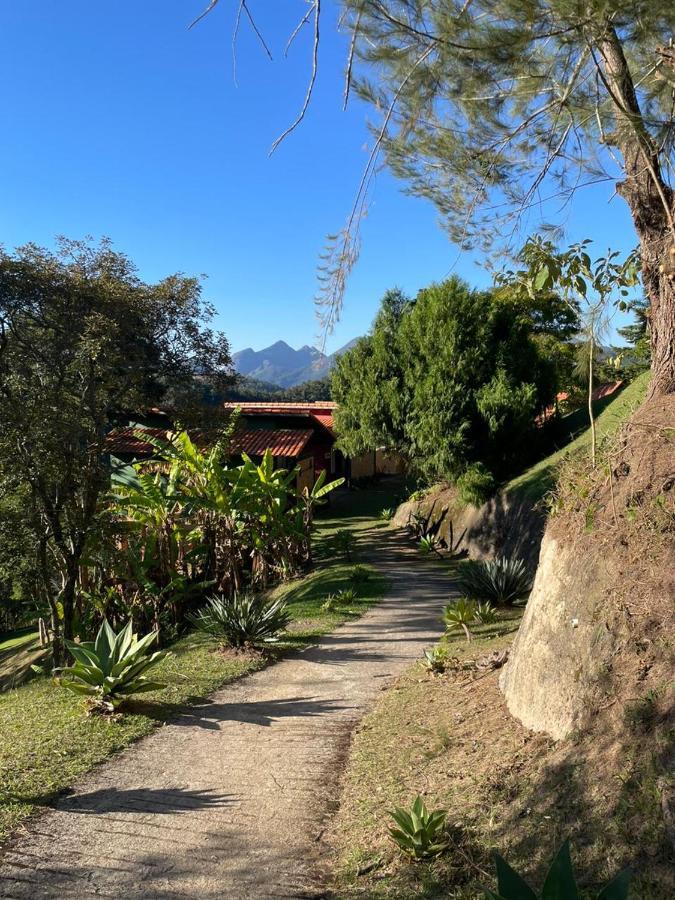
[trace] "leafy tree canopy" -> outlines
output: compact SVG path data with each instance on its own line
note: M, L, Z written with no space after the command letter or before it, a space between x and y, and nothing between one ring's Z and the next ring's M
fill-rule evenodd
M195 421L208 388L224 389L232 378L228 341L208 328L213 310L202 300L198 281L179 274L155 284L142 282L129 259L104 242L99 245L62 240L56 253L30 244L12 253L0 252L0 489L4 492L27 492L25 514L35 551L42 597L50 603L54 630L70 638L74 592L80 562L95 523L99 497L109 481L104 457L106 436L112 427L140 409L161 404L182 421Z
M333 379L333 392L340 405L335 419L341 445L351 455L380 445L400 450L425 476L457 478L474 463L483 463L501 477L513 466L534 432L536 411L552 400L556 389L555 366L544 356L534 334L534 322L525 305L506 301L493 292L473 291L457 277L421 290L413 304L401 296L387 295L370 334L340 360Z

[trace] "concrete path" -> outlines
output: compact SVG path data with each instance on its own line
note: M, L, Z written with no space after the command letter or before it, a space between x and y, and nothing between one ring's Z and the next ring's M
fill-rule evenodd
M326 819L338 802L341 765L354 727L374 703L380 691L442 633L439 614L450 593L449 577L388 531L369 536L380 544L378 563L392 584L385 600L360 619L339 628L314 647L229 686L94 771L47 812L26 822L26 832L0 856L0 896L6 900L107 897L112 898L305 898L322 896L321 837Z

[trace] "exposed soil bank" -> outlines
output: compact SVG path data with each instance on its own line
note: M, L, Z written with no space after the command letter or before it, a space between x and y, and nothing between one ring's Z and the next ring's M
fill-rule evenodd
M559 487L559 509L547 526L532 594L501 682L510 712L528 727L560 738L588 724L598 711L610 704L644 701L659 716L672 717L672 703L667 696L667 684L673 672L672 638L675 603L675 398L663 398L643 405L632 418L616 444L595 470L578 463L563 471Z
M523 559L533 571L536 567L541 543L546 523L545 513L528 498L516 492L502 491L484 505L477 507L460 503L455 488L444 485L437 485L429 490L422 499L407 501L398 507L392 523L399 527L405 527L414 514L428 518L431 525L441 520L439 535L449 544L453 540L459 550L465 550L471 558L493 557L502 554Z

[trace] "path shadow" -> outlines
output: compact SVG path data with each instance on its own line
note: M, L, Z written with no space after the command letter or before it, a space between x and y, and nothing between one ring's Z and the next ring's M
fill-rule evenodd
M223 807L235 802L236 798L229 795L221 795L212 790L190 790L179 788L142 788L123 790L111 787L85 793L67 794L59 799L58 807L63 811L97 815L115 812L135 812L178 813Z
M258 701L239 701L231 703L208 701L189 708L176 707L176 716L171 718L171 725L185 727L196 727L212 730L218 730L223 722L238 722L269 727L282 718L325 716L338 711L353 708L335 700L322 700L309 697L296 697L286 699ZM165 715L166 704L154 704L150 702L139 701L133 704L133 712L156 716L156 707L161 708Z

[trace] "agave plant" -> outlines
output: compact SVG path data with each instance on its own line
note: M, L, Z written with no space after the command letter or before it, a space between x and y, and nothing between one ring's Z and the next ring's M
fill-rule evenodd
M409 811L399 807L389 812L398 827L389 827L389 833L402 851L416 860L425 859L439 855L447 846L447 842L442 841L447 812L443 810L428 811L422 797L418 795L415 799Z
M425 554L435 553L441 556L440 549L440 541L433 535L428 533L421 537L418 543L418 549Z
M92 709L111 712L130 694L151 691L163 688L164 684L148 680L144 674L167 655L164 651L148 652L158 636L154 631L139 639L133 631L132 620L128 621L125 627L116 635L106 619L104 620L94 642L73 643L67 640L66 645L75 661L72 666L54 670L59 673L55 680L62 686L74 692L90 697Z
M208 601L207 606L189 618L196 628L217 638L235 648L278 642L279 633L283 631L291 621L291 617L283 600L270 601L261 595L240 594L230 598L214 596Z
M471 640L472 636L469 626L476 621L476 602L465 598L461 598L445 607L443 618L447 630L450 631L462 628L466 636L468 642Z
M385 521L390 521L393 517L395 512L393 507L386 507L381 509L379 513L379 518Z
M565 841L551 864L542 889L541 900L580 900L581 896L576 884L569 848L569 841ZM529 885L502 857L495 853L498 885L498 891L485 890L484 894L487 900L538 900L536 893ZM596 900L627 900L631 875L627 869L621 872L596 895Z
M497 556L494 560L484 561L468 560L461 565L458 576L459 582L468 594L482 600L490 600L497 603L510 605L528 595L531 588L532 580L523 560Z
M488 601L481 601L476 604L475 611L475 617L476 621L482 624L492 624L497 621L497 612L493 605Z
M449 658L449 653L448 648L442 645L438 645L424 651L424 658L422 662L425 668L430 672L434 674L442 674L447 669Z

